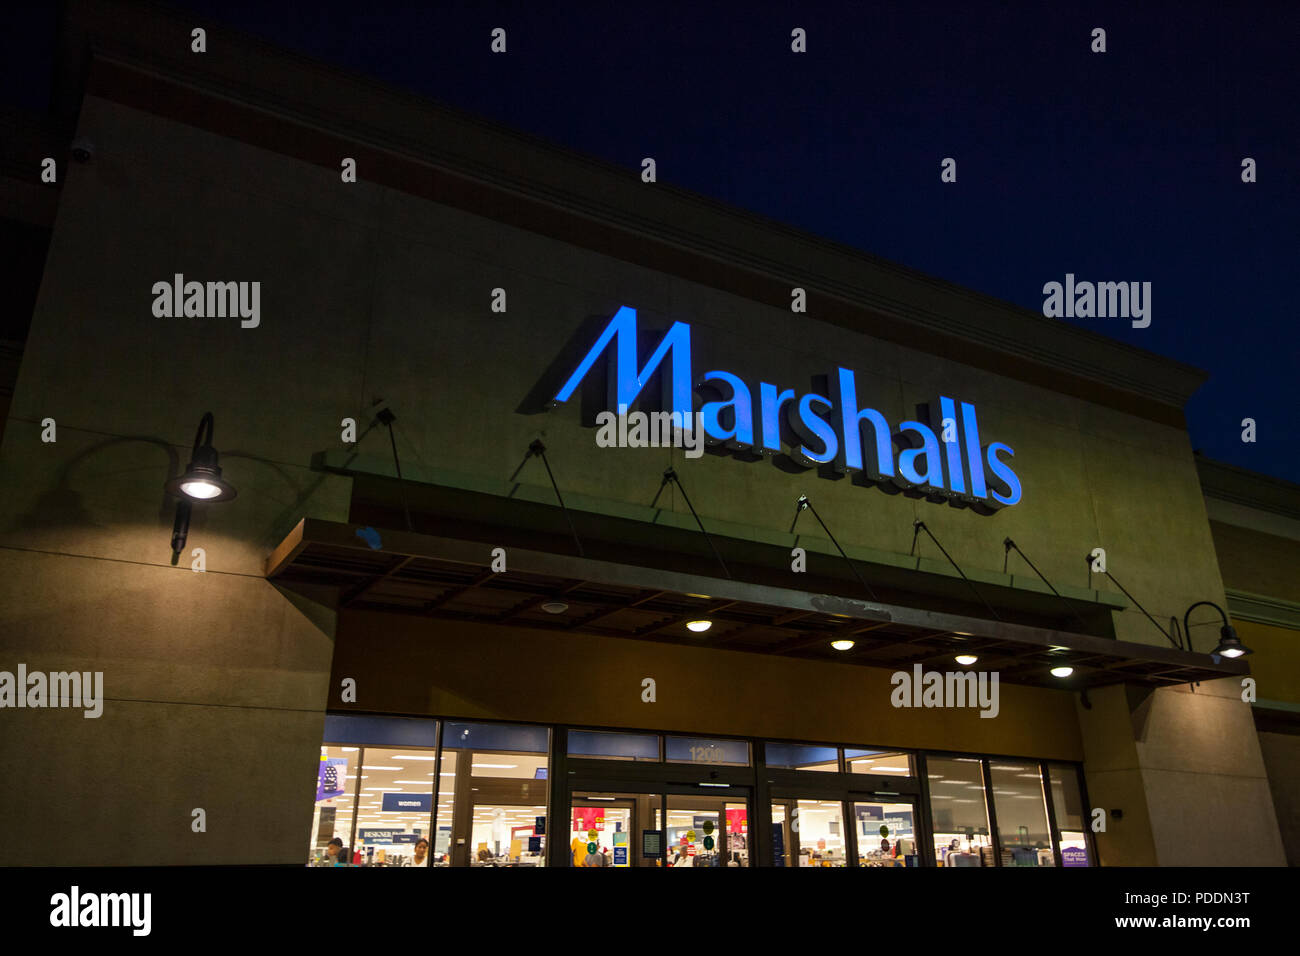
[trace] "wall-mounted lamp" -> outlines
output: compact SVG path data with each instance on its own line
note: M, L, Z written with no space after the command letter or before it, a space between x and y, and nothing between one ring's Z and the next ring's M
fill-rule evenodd
M1202 605L1209 605L1219 612L1223 623L1220 629L1221 638L1219 643L1211 653L1220 657L1237 658L1253 653L1251 649L1242 644L1234 629L1229 622L1226 613L1216 604L1210 601L1199 601L1189 607L1184 616L1184 633L1186 637L1188 651L1192 650L1192 643L1190 637L1189 619L1191 610Z
M167 493L179 498L172 536L172 564L176 563L187 539L192 501L226 501L236 497L236 489L221 477L217 451L212 447L213 417L210 411L201 418L194 442L190 461L181 475L166 482L164 488Z

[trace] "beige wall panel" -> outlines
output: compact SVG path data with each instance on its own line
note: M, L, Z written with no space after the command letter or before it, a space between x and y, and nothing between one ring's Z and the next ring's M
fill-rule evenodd
M997 753L1076 760L1082 756L1071 699L1050 690L1001 685L999 714L996 718L980 718L976 709L892 707L890 671L712 649L582 635L552 635L540 630L422 620L412 616L362 612L342 613L329 701L333 708L666 730ZM355 677L359 692L354 708L342 704L337 694L341 680ZM642 680L648 676L657 682L657 702L641 701Z

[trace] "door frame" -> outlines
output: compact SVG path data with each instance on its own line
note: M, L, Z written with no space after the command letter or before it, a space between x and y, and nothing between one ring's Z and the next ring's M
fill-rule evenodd
M841 825L844 829L846 862L847 867L858 867L858 837L856 823L850 812L853 804L861 802L894 803L912 803L914 841L919 867L933 866L933 862L924 850L930 844L928 820L923 809L925 802L918 786L908 785L902 780L888 782L895 784L896 790L868 789L872 785L863 780L845 780L827 772L827 780L792 779L787 775L778 781L769 781L768 805L779 801L802 800L839 801L841 808Z
M627 796L615 796L611 799L607 798L598 798L594 803L604 806L629 810L628 850L629 860L628 868L636 868L631 861L635 858L632 840L638 829L636 825L638 812L635 792ZM566 818L572 813L574 792L608 793L617 794L630 792L626 791L603 791L590 787L571 787L569 801L566 810ZM655 794L641 794L651 796ZM573 832L571 829L564 832ZM577 866L576 861L573 866Z
M666 868L668 855L667 834L667 818L670 796L723 798L746 805L748 866L755 866L754 848L757 835L753 823L755 800L753 787L741 784L729 784L725 787L703 787L681 782L664 783L646 779L647 775L640 773L628 776L588 776L576 769L570 771L563 798L556 806L564 808L552 815L553 827L566 826L565 833L569 833L567 816L572 812L574 794L591 793L648 795L659 798L662 817L660 830L663 835L660 850L660 866ZM564 854L557 852L548 858L548 866L568 867L567 854L568 842L563 845ZM548 842L548 848L559 848L562 844L553 840ZM662 772L664 764L649 765ZM612 801L603 801L615 806L622 797ZM639 831L629 836L639 838ZM654 776L662 781L661 773Z

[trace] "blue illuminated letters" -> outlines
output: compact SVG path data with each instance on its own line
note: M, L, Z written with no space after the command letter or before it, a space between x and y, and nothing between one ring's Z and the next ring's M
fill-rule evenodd
M860 406L854 371L840 367L829 377L825 395L812 391L799 395L795 390L760 381L756 393L738 374L718 369L707 371L697 383L692 376L691 325L677 320L663 335L642 366L638 354L636 309L621 306L555 395L553 404L568 402L603 354L607 356L608 408L631 408L657 370L661 376L661 410L680 414L682 422L690 420L699 391L701 421L709 444L772 456L783 453L804 468L830 466L835 472L860 475L863 480L987 511L1017 504L1023 495L1019 479L1006 460L1015 456L1012 447L999 441L981 445L975 405L943 396L928 404L930 422L903 421L894 429L879 410Z

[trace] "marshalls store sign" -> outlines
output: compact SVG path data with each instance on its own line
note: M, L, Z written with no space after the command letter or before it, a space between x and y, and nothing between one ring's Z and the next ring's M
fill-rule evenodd
M706 399L697 416L707 443L770 457L783 453L783 436L792 461L804 468L829 466L841 474L858 473L878 485L909 491L988 513L1021 501L1021 483L1007 461L1016 453L1003 442L982 443L974 404L942 396L927 405L930 422L902 421L895 428L876 409L860 407L854 371L840 367L827 377L826 395L813 391L800 395L793 389L761 381L756 392L738 375L719 369L705 372L697 382L692 372L691 325L675 321L643 364L639 357L636 309L625 306L619 309L551 401L555 405L569 401L602 355L608 353L608 417L599 423L612 432L614 408L622 419L658 369L662 375L662 410L678 428L693 421L694 392L697 388Z

